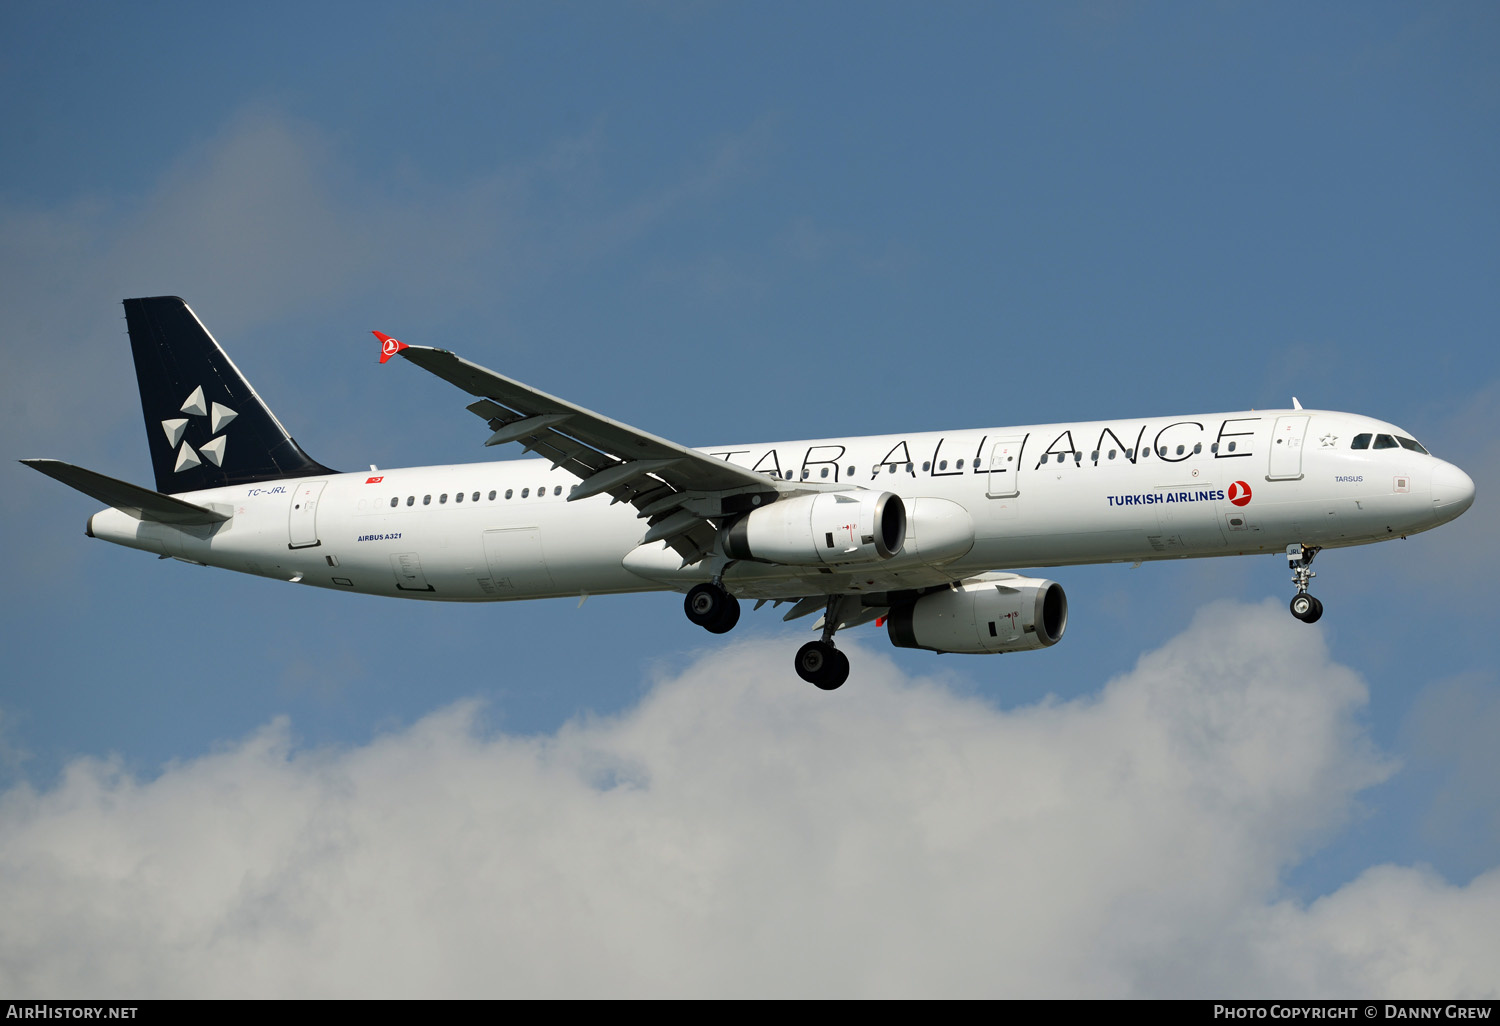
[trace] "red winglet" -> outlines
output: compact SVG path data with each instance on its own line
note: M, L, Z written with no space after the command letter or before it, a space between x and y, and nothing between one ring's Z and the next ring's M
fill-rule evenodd
M407 345L379 331L372 332L381 343L381 354L379 363L383 364L403 349L408 348Z

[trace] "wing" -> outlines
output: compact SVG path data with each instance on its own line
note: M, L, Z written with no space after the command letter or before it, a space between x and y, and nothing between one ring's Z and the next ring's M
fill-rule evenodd
M606 493L616 502L630 502L649 523L642 544L665 541L682 557L684 566L699 562L713 551L718 519L742 513L784 495L826 490L824 483L790 482L728 463L580 407L475 364L443 349L403 344L375 332L382 342L382 362L396 354L478 398L466 408L484 420L492 433L485 445L516 442L581 480L568 494L569 502Z

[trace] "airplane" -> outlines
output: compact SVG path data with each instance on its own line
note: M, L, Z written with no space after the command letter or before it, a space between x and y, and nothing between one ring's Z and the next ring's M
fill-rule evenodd
M895 646L945 653L1006 653L1051 647L1065 634L1069 606L1061 584L1005 570L1265 553L1285 553L1295 587L1291 615L1311 625L1324 608L1308 591L1318 551L1407 537L1451 521L1472 505L1475 484L1460 468L1434 457L1405 430L1367 416L1301 408L1235 412L688 448L573 404L439 349L405 343L377 331L381 365L397 357L458 387L487 432L485 446L520 445L528 459L340 473L305 454L182 298L150 297L123 301L157 487L152 490L53 459L20 461L108 505L87 520L86 535L167 557L320 588L409 599L479 602L658 591L682 592L688 620L717 635L733 629L743 600L791 604L786 621L820 611L819 635L795 654L797 675L827 691L849 678L849 659L833 644L836 632L875 620Z

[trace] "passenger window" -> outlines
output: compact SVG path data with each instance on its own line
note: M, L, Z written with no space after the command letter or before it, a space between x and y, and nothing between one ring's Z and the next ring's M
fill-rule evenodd
M1201 443L1196 443L1193 449L1194 454L1201 454L1202 448Z
M1096 450L1091 453L1091 461L1097 462L1100 456L1100 452Z
M939 462L939 469L942 471L946 471L948 465L946 460Z
M530 488L523 488L521 494L521 498L528 498L530 493Z
M513 496L513 489L507 489L505 492L505 499L510 500Z
M1369 448L1373 435L1370 433L1362 433L1356 435L1352 442L1352 448L1356 450L1363 450Z
M1167 454L1167 446L1160 446L1158 450L1158 456L1165 458Z
M464 499L464 493L455 493L455 502L461 503Z
M472 493L471 500L472 502L476 502L480 500L480 494L479 490ZM492 491L489 498L494 499L494 493Z
M410 506L414 505L415 497L413 496L409 496L406 503L409 507Z
M493 501L497 498L497 493L495 490L491 490L488 494L488 500Z
M846 477L853 478L855 471L855 467L852 465L846 468Z
M1231 441L1228 445L1228 450L1231 452L1235 451L1237 444L1235 441Z
M1183 455L1185 451L1185 445L1179 444L1176 448L1176 455Z
M441 504L446 504L448 497L448 493L443 493L440 495L439 502Z
M553 492L554 496L559 496L561 490L560 486L554 486L554 490Z
M1403 436L1396 436L1398 441L1403 448L1424 454L1430 454L1416 440Z
M1125 458L1130 459L1135 459L1135 451L1133 448L1125 450Z
M826 467L821 468L820 473L820 478L827 478L829 474L829 468L825 466Z
M1040 464L1045 464L1048 462L1049 454L1044 453L1040 459Z
M431 496L429 493L428 495L424 495L423 502L424 505L431 505Z
M964 470L965 464L965 459L959 459L956 463L956 469ZM976 466L978 461L975 460Z
M1218 443L1216 442L1211 444L1210 448L1210 452L1217 455L1218 447Z
M1108 459L1113 460L1117 457L1117 450L1112 449L1108 451Z
M1385 434L1380 434L1376 436L1373 448L1378 450L1381 449L1398 448L1398 445L1392 436Z
M1072 454L1076 464L1077 463L1081 463L1082 457L1082 451L1076 451Z
M390 501L390 505L393 509L398 506L398 501L399 501L397 497L393 497Z

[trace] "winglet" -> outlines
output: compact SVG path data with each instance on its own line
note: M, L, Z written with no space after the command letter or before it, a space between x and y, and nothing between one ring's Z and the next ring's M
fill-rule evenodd
M407 345L379 331L372 332L381 343L381 354L379 363L383 364L402 350L408 348Z

